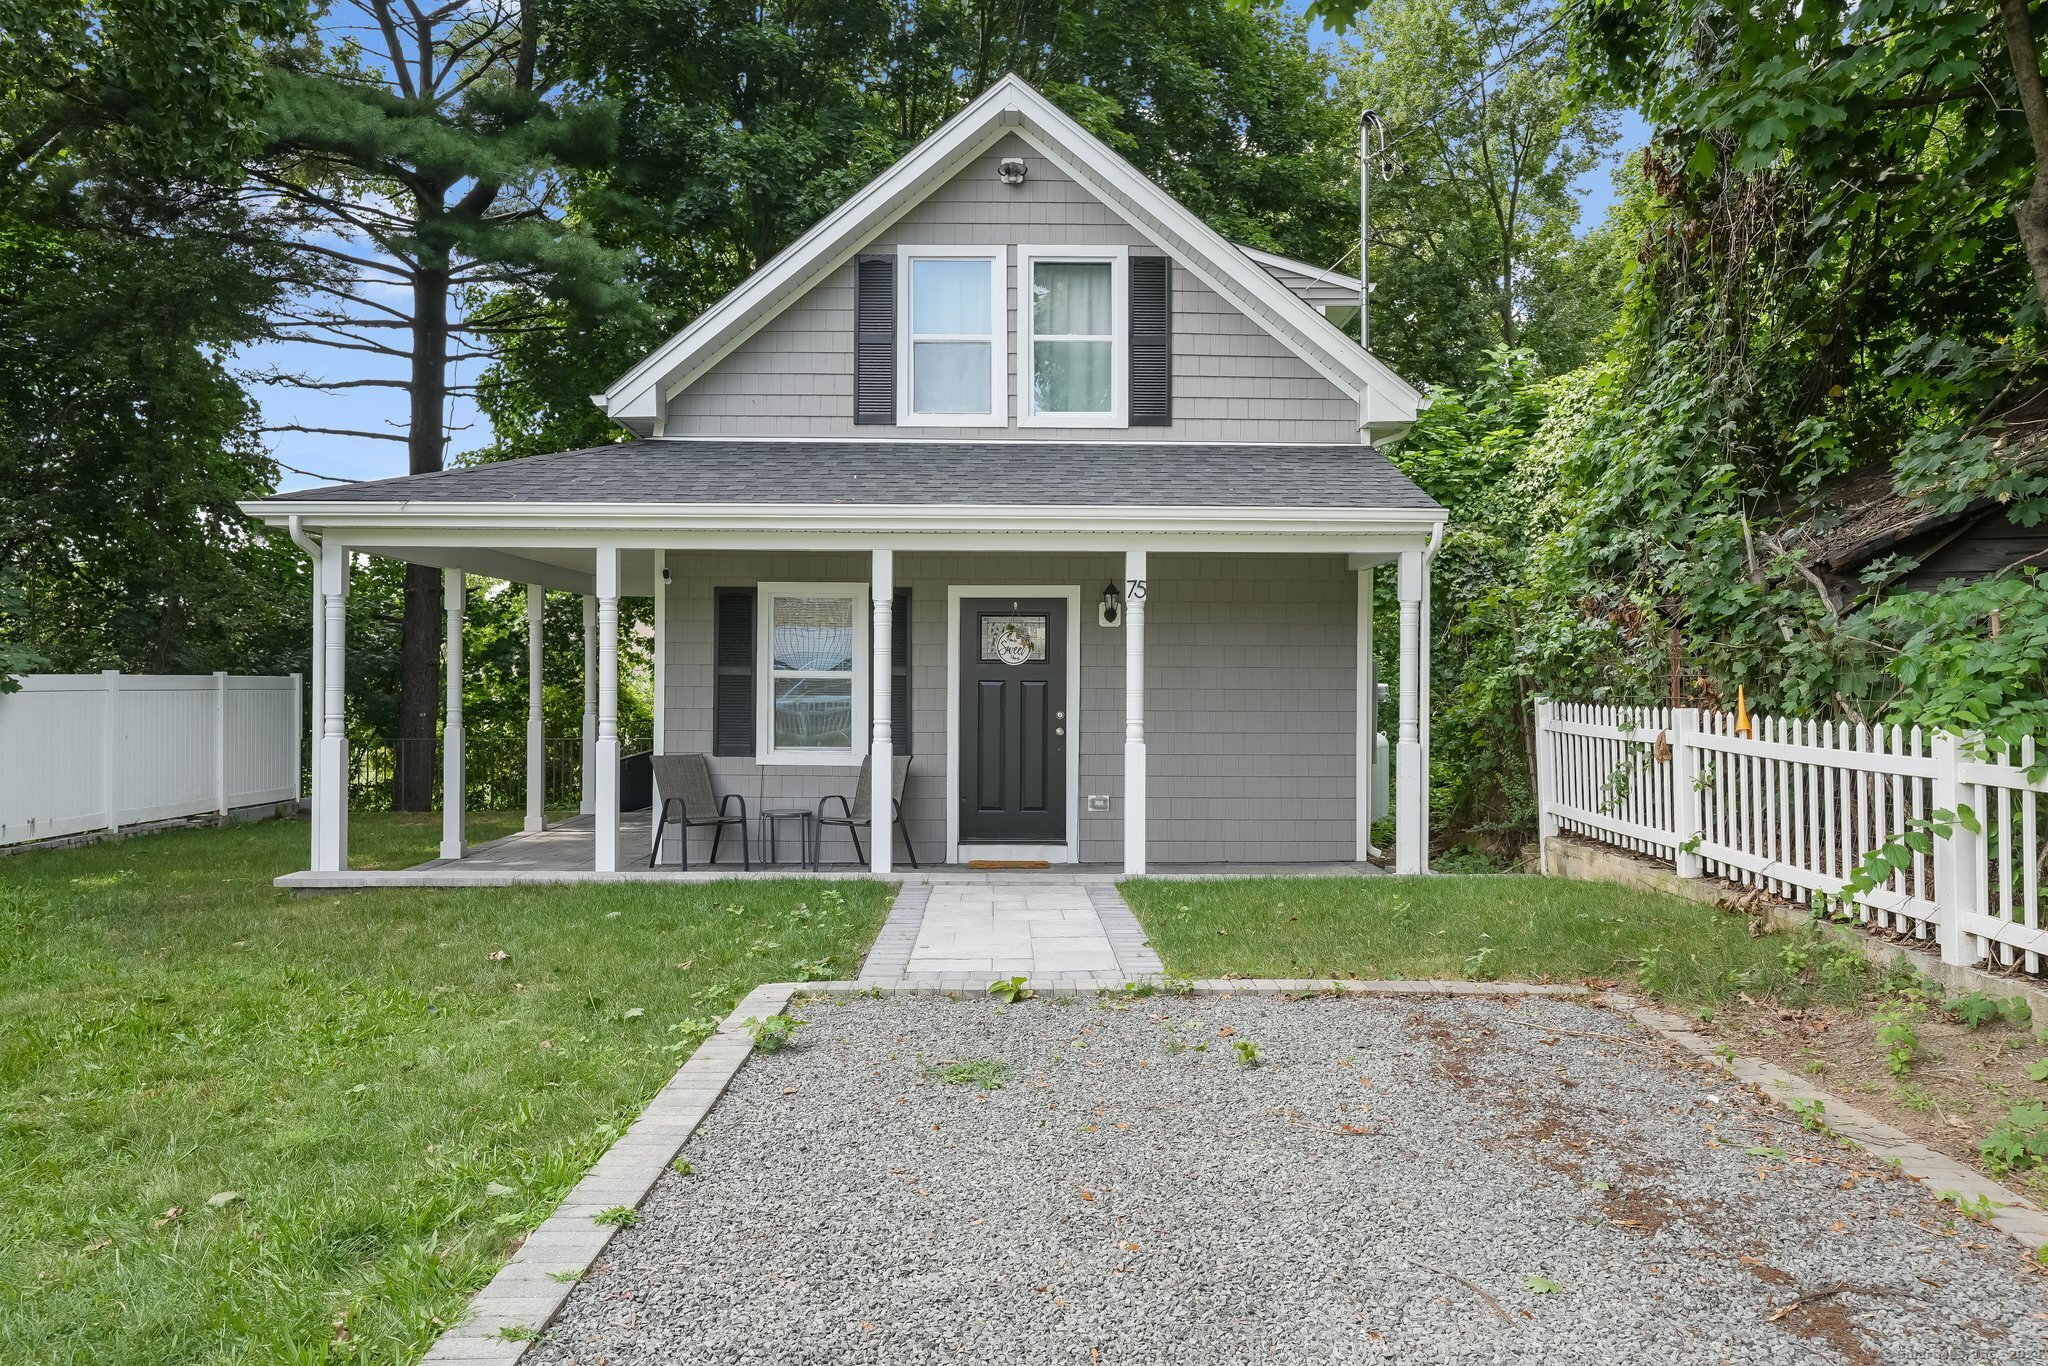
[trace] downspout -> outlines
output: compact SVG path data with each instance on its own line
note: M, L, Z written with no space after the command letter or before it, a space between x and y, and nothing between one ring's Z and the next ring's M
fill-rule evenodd
M287 517L288 534L293 542L309 559L312 570L311 618L310 703L308 707L310 791L314 802L320 801L323 790L320 771L321 737L324 725L325 615L321 599L320 570L323 553L321 543L304 530L301 515L293 514Z

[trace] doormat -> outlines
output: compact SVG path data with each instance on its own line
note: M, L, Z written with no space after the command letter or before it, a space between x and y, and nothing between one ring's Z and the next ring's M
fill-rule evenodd
M981 870L1045 870L1051 867L1049 861L1043 860L970 859L968 863L969 868Z

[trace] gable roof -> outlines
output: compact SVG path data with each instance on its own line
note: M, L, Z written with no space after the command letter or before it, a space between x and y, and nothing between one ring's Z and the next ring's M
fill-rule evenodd
M953 172L1008 133L1021 137L1076 182L1145 233L1156 245L1361 405L1362 423L1381 440L1404 431L1427 401L1416 389L1351 339L1303 298L1013 73L1004 76L920 144L593 399L619 423L646 436L663 414L668 396L686 387L946 181Z
M1318 308L1357 306L1361 281L1333 269L1321 267L1240 243L1237 248L1294 292Z

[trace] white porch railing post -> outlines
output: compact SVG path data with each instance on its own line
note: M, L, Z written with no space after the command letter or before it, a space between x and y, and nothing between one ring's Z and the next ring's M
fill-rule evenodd
M891 817L893 783L892 680L893 601L894 597L893 549L878 546L871 551L872 665L871 669L870 818L871 822L870 871L876 877L887 877L891 874L894 832Z
M526 746L526 804L524 830L529 833L541 832L545 827L547 771L546 764L543 700L545 587L530 582L526 587L528 643L528 704Z
M119 754L122 731L120 714L121 704L120 670L103 670L100 674L103 692L101 786L105 816L104 828L111 832L119 830L120 822Z
M656 550L653 555L653 628L651 686L651 753L661 755L668 753L664 692L668 639L668 599L666 550Z
M1698 878L1704 874L1697 841L1703 838L1702 796L1699 784L1701 750L1696 741L1701 727L1700 713L1696 708L1672 708L1672 746L1674 835L1676 843L1675 870L1680 878ZM1802 819L1804 813L1795 808L1789 813L1792 819Z
M1549 873L1548 848L1560 831L1555 811L1557 788L1555 771L1556 761L1552 728L1556 706L1548 697L1540 696L1534 700L1535 748L1535 795L1538 818L1539 871Z
M440 853L442 859L459 860L466 855L466 760L463 712L464 622L466 599L466 573L459 569L444 569L446 692L443 743L443 831Z
M224 670L213 673L214 687L215 732L214 736L215 804L217 816L223 825L227 824L229 808L229 735L228 675Z
M324 660L321 671L320 728L316 766L322 788L314 793L314 870L318 872L340 872L346 870L348 837L348 746L345 727L346 600L350 574L350 555L345 547L324 542L319 569L322 599Z
M1126 698L1124 795L1124 873L1132 877L1147 872L1148 836L1148 768L1145 723L1145 626L1148 591L1148 553L1142 549L1125 551L1125 595L1124 611Z
M1969 831L1956 818L1949 839L1935 841L1932 857L1937 915L1937 941L1943 962L1967 966L1974 962L1960 916L1975 905L1976 870L1982 867L1981 837ZM1964 801L1960 772L1960 739L1947 731L1934 734L1931 751L1934 762L1931 797L1935 810L1959 814Z
M583 698L579 784L579 815L592 815L596 812L595 749L598 722L597 685L598 625L596 596L587 595L582 598L583 620Z
M1396 749L1396 813L1395 872L1401 874L1419 874L1427 871L1427 790L1421 734L1421 655L1426 646L1422 638L1421 600L1426 588L1426 571L1421 550L1401 552L1399 559L1399 731Z
M595 870L602 873L618 872L620 804L620 739L618 729L618 637L620 554L617 546L598 547L596 563L596 630L598 657L596 739L594 747L595 787Z

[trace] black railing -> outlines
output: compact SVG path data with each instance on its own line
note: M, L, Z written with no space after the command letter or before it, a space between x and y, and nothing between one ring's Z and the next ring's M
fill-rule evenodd
M443 770L440 739L376 740L350 744L350 809L365 811L394 810L396 793L406 788L407 780L424 785L434 809L442 806ZM470 810L522 810L526 804L526 744L524 735L470 731L465 740L465 805ZM576 737L545 739L546 805L551 810L574 809L580 800L582 741ZM621 753L630 754L649 748L646 742L622 738ZM417 770L422 764L429 770L423 776Z

